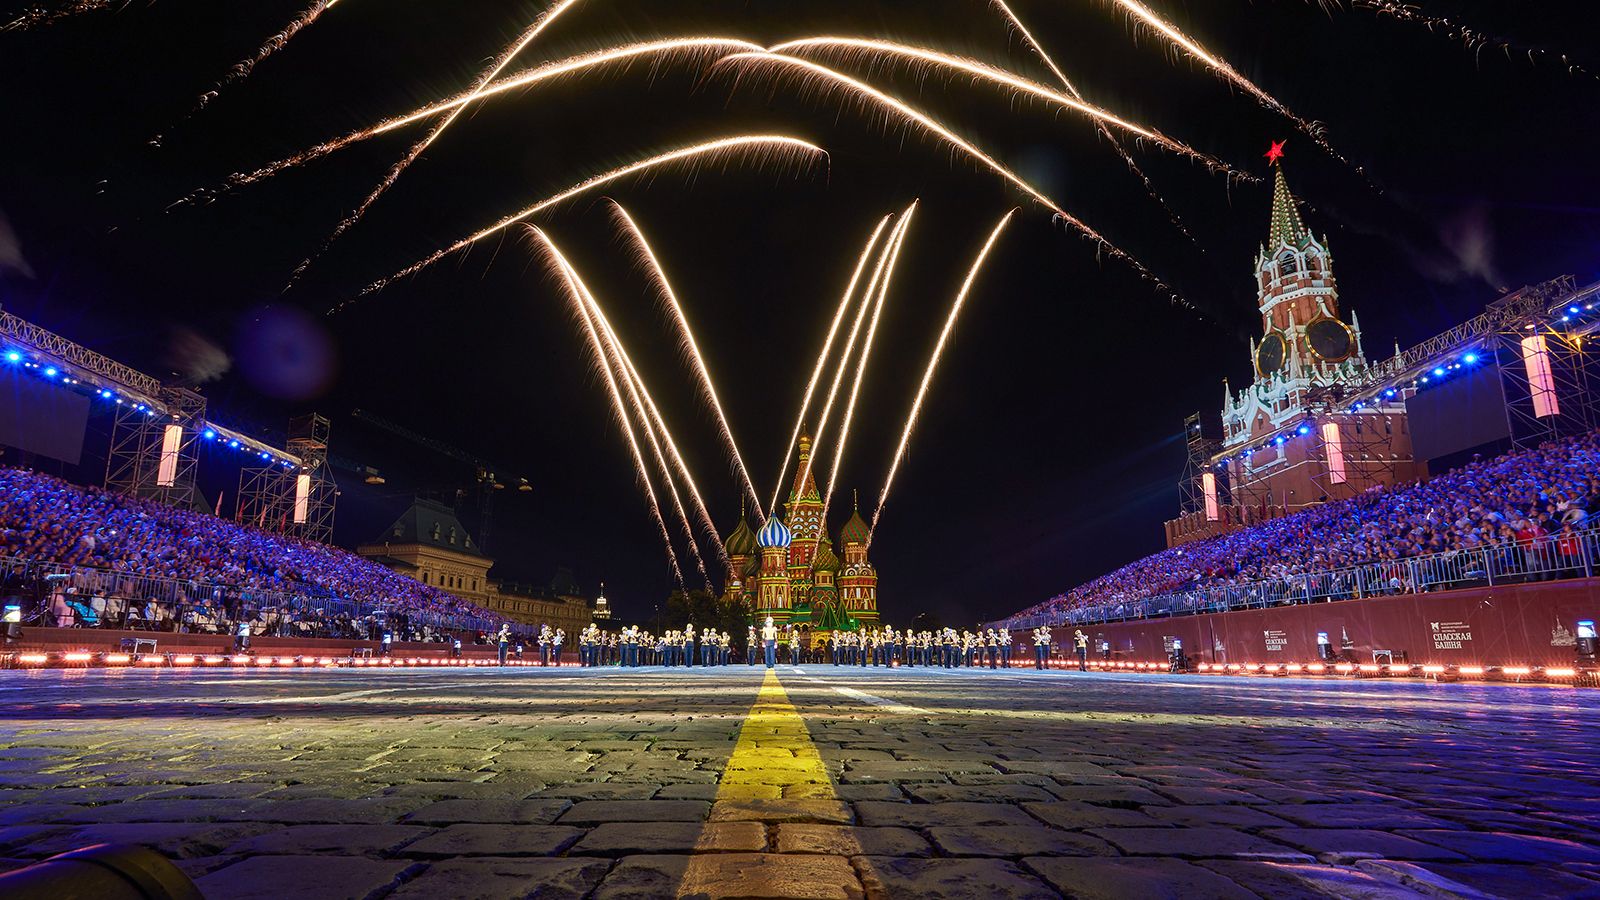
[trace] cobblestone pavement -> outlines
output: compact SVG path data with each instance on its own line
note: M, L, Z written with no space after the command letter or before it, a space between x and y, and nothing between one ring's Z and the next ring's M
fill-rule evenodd
M1562 688L915 669L886 671L818 666L706 670L204 671L0 672L0 856L7 867L101 840L145 842L177 859L211 898L359 897L1058 897L1600 897L1600 694Z

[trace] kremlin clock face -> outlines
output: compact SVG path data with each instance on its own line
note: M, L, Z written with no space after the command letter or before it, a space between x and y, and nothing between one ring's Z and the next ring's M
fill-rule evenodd
M1322 360L1328 362L1339 362L1349 358L1353 354L1354 341L1350 332L1344 324L1336 319L1324 316L1312 322L1307 326L1306 333L1309 345L1314 353Z
M1264 376L1272 375L1281 369L1285 360L1285 344L1281 336L1275 333L1269 333L1263 339L1257 351L1256 358L1256 365L1259 375Z

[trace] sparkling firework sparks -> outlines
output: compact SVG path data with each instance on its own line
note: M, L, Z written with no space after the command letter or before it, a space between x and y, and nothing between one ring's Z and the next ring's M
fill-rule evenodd
M990 252L1001 234L1017 211L1013 210L1002 217L989 236L968 272L954 301L926 367L908 416L890 468L884 482L868 534L869 548L895 476L904 458L911 436L940 360L968 295Z
M1361 175L1365 171L1337 152L1324 138L1321 127L1298 116L1284 104L1235 70L1230 64L1201 47L1197 42L1166 21L1138 0L1105 0L1127 11L1132 18L1166 39L1237 87L1254 97L1266 107L1290 120L1325 152Z
M1514 52L1526 54L1530 64L1537 65L1540 60L1553 58L1563 66L1570 75L1595 78L1595 73L1573 63L1566 54L1556 53L1532 47L1519 46L1509 41L1485 33L1440 16L1429 15L1415 5L1394 0L1342 0L1352 7L1368 9L1382 17L1388 17L1398 21L1421 26L1431 32L1441 34L1451 40L1458 41L1468 50L1480 50L1486 47L1501 50L1509 60ZM1324 0L1324 6L1339 7L1341 0Z
M680 517L702 576L706 574L693 533L693 529L656 438L656 433L665 442L679 476L689 490L702 524L715 543L721 562L728 564L726 552L697 485L684 461L668 427L647 387L616 332L591 292L586 295L591 313L600 325L622 373L626 375L637 413L647 429L655 428L648 432L656 460L671 491L675 507Z
M248 78L259 64L281 49L302 30L315 23L322 14L336 5L340 0L318 0L294 19L281 31L268 40L254 55L235 64L218 84L211 90L200 96L190 115L200 112L219 95L221 89L235 82Z
M56 22L79 15L108 9L114 6L126 6L130 0L73 0L55 8L39 7L26 10L16 18L0 27L0 32L13 31L22 31L47 26Z
M1165 292L1176 302L1192 307L1140 262L1080 219L1067 212L1058 204L1011 170L937 121L900 100L848 75L808 60L774 53L740 53L725 57L718 65L743 63L782 67L800 71L813 83L834 86L897 114L902 118L941 138L1003 178L1052 211L1056 219L1095 243L1107 253L1135 269L1140 275Z
M670 442L670 435L661 421L652 401L647 404L642 382L625 349L592 293L586 290L585 295L589 314L600 327L614 371L622 380L636 416L650 445L652 458L666 487L674 509L682 526L690 553L703 581L709 589L710 581L694 533L693 527L662 449L658 431ZM683 476L688 480L687 469Z
M801 471L799 479L802 484L810 476L815 460L820 454L820 450L832 410L867 313L888 260L888 251L901 231L903 221L897 223L877 255L874 270L863 292L829 389L828 396L820 413L814 435L813 451L806 461L806 468Z
M827 488L823 495L822 521L827 521L827 514L842 463L859 394L869 362L881 314L904 241L917 205L915 201L905 212L887 250L887 265L879 286L870 322L857 363L855 375L836 441L835 453ZM847 360L841 360L842 367Z
M648 158L591 178L507 217L368 286L358 296L364 296L380 290L397 279L417 273L440 259L578 195L634 174L701 157L728 159L754 153L758 163L773 160L781 163L820 158L825 160L827 155L821 148L796 138L779 135L743 135L699 143ZM329 312L337 312L353 301L346 300Z
M536 240L544 258L562 278L568 293L571 307L583 324L588 336L596 365L602 373L612 400L614 413L625 434L634 459L637 477L646 494L651 512L658 526L674 576L680 590L685 590L683 577L666 523L627 409L597 327L589 312L586 300L588 289L577 272L569 263L554 242L541 230L533 226L525 226Z
M291 284L319 256L346 231L356 223L366 212L398 179L403 172L436 140L453 124L465 107L461 106L453 110L395 164L350 216L341 221L315 252L298 266L291 277ZM543 31L580 0L563 0L542 15L479 77L472 90L480 90L500 74L518 55L535 41Z
M792 434L786 445L786 452L769 507L776 509L782 486L783 476L786 472L820 378L828 360L839 329L853 297L860 278L882 233L893 216L886 216L881 219L861 253L847 287L841 299L808 383Z
M1006 86L1018 93L1039 98L1090 117L1101 125L1109 125L1151 141L1168 150L1201 162L1209 168L1242 179L1261 181L1258 177L1237 171L1222 161L1147 127L1134 123L1100 108L1010 72L978 61L893 42L849 37L821 36L790 41L770 48L771 53L794 55L809 50L831 51L846 57L887 57L896 58L925 67L935 67L967 73L975 78Z
M1095 122L1097 131L1108 141L1132 174L1139 178L1148 196L1162 208L1173 225L1195 246L1204 254L1205 249L1188 229L1176 212L1159 193L1148 176L1127 151L1116 136L1104 122ZM1082 100L1083 96L1021 20L1003 0L991 0L991 4L1018 33L1024 42L1052 73L1071 97Z
M704 357L699 348L686 315L657 257L642 230L620 204L612 200L611 205L620 229L630 237L636 248L639 262L647 267L663 302L672 312L684 352L692 362L698 376L705 398L714 411L724 440L737 473L741 477L753 503L759 519L765 518L758 496L729 424Z
M323 143L250 172L235 173L224 180L224 189L247 185L273 176L284 170L319 159L352 145L446 113L456 114L469 104L521 88L527 88L615 63L627 63L644 56L663 56L666 62L693 61L701 58L762 49L759 45L742 40L708 37L677 39L636 43L580 55L536 67L485 86L417 109Z

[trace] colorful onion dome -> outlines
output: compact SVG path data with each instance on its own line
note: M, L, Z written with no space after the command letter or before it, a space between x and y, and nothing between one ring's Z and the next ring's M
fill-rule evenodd
M829 572L837 572L841 566L841 562L833 550L831 541L826 535L820 539L812 564L813 570Z
M758 550L756 535L742 515L737 526L729 535L724 544L726 551L730 556L742 556L754 554Z
M870 528L860 515L857 509L841 530L840 534L841 542L847 545L852 543L866 545L870 536Z
M787 548L791 545L792 536L790 530L777 516L773 514L758 534L758 545L763 548Z

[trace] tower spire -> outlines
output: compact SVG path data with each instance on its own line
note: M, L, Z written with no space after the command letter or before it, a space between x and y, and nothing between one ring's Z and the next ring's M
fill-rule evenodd
M1272 254L1285 243L1296 245L1307 236L1308 232L1299 214L1295 199L1288 187L1281 160L1283 155L1283 142L1274 142L1267 155L1274 170L1274 188L1267 251Z

